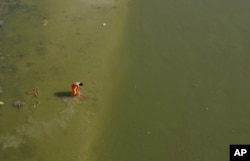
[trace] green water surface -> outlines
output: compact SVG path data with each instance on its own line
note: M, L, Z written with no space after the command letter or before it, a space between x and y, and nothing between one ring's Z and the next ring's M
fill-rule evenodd
M88 150L88 145L93 136L100 131L94 127L99 123L95 120L104 110L107 101L114 85L110 76L106 74L111 67L109 61L116 57L119 53L114 52L119 44L126 19L127 2L110 0L102 1L98 0L94 1L87 0L79 1L42 1L15 0L11 1L1 2L1 19L5 23L0 29L1 66L0 71L0 82L1 90L0 101L5 103L0 108L0 160L5 161L30 161L80 160L85 160ZM71 84L76 81L82 81L84 85L81 91L87 96L87 99L71 96ZM25 106L18 108L12 107L12 103L18 100L25 102ZM33 89L38 89L39 93L32 94Z
M119 68L114 69L114 73L124 73L114 95L114 99L109 105L113 107L112 114L106 117L102 135L92 146L92 156L94 160L131 161L202 161L216 161L229 160L229 144L246 144L250 142L249 137L250 87L249 82L250 78L249 71L250 49L249 45L250 35L248 31L250 24L249 1L196 1L172 0L162 1L139 0L130 8L128 23L124 36L124 42L120 50L122 54L119 63Z
M0 159L4 161L111 161L201 161L220 161L229 159L229 144L248 144L250 131L248 114L250 105L249 99L250 91L249 79L250 39L249 29L250 25L250 2L246 1L204 0L200 1L196 0L187 1L183 0L132 0L128 1L110 0L32 1L24 0L16 1L1 2L0 18L4 18L4 26L0 28L0 46L1 50L0 61L0 85L3 91L0 95L0 100L6 104L0 106ZM83 91L89 98L70 97L70 84L75 81L84 81ZM25 101L25 105L19 109L12 107L12 103L17 100ZM39 93L37 97L29 93L34 88L39 88ZM35 107L36 102L40 103Z

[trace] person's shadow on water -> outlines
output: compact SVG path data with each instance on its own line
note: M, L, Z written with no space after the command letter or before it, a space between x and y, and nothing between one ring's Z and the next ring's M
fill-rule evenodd
M62 91L58 92L55 92L54 95L61 98L64 97L72 97L72 92L70 91Z

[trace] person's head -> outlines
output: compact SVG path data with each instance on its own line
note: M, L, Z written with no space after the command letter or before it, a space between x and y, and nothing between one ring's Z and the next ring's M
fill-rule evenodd
M79 86L83 86L83 83L81 82L80 81Z

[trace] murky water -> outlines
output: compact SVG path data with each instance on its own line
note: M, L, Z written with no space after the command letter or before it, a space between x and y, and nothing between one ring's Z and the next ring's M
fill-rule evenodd
M0 158L4 161L30 161L78 160L83 161L121 161L186 160L190 161L207 160L228 160L229 143L249 143L248 113L250 88L249 81L249 49L250 35L248 31L250 24L248 20L250 13L248 1L195 1L187 2L183 0L158 1L142 0L129 1L107 0L35 1L21 0L0 2L0 22L3 18L4 25L0 29L0 85L1 89L0 100L5 104L0 106ZM70 97L70 84L75 81L84 81L82 92L88 95L87 99ZM12 103L18 100L25 102L25 106L18 108L13 108Z
M105 73L109 70L110 66L108 62L113 59L113 55L119 55L114 52L119 44L126 19L127 2L110 0L102 1L79 0L71 1L31 1L21 0L19 1L11 1L1 2L1 21L3 21L3 25L0 29L0 46L1 50L0 61L0 82L1 90L0 101L5 103L0 108L0 157L2 161L29 160L44 160L48 161L59 160L85 160L85 155L88 149L88 140L91 140L91 129L95 126L94 118L104 109L106 101L110 94L112 83ZM87 99L71 97L71 83L75 81L80 81L84 82L83 93L89 97ZM19 100L25 103L23 107L12 107L12 103Z
M102 134L92 145L93 152L91 156L94 160L147 161L157 160L200 161L213 161L229 160L229 144L236 143L240 144L249 143L249 98L250 92L249 59L249 49L250 36L248 29L250 25L249 16L249 1L186 1L182 0L162 1L139 0L134 2L129 11L128 25L124 35L124 42L120 50L121 54L118 68L113 69L114 73L123 73L119 84L114 95L114 99L110 104L113 108L111 115L106 116Z

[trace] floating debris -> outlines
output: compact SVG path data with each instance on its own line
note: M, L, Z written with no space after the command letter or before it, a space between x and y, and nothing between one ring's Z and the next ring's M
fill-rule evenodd
M39 89L37 88L33 88L25 92L26 94L31 95L35 97L38 97L39 93Z
M13 103L13 107L19 108L23 106L24 106L25 103L22 101L18 100Z
M106 26L107 25L104 21L102 24L102 26Z
M1 101L0 100L0 105L3 105L5 103Z
M37 107L40 103L40 101L35 101L33 105L32 104L32 108L37 108Z

